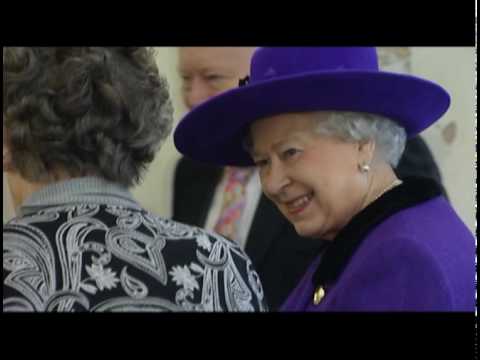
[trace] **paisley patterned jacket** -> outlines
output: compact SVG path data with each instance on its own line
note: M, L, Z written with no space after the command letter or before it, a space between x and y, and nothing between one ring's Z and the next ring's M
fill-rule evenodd
M157 216L141 208L126 189L98 178L89 177L70 180L47 186L31 196L16 213L20 214L3 226L3 311L89 311L93 312L104 311L156 312L161 311L267 311L262 286L250 260L238 245L218 235Z

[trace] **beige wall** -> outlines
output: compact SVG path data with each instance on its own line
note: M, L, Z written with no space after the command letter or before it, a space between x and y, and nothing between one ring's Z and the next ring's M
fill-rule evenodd
M442 172L444 182L454 207L470 229L475 231L475 204L474 199L476 150L475 149L475 119L474 114L475 94L475 74L474 70L475 52L474 48L450 48L416 47L410 49L410 70L414 74L437 82L446 88L452 96L451 108L437 124L425 132L424 136L431 148ZM175 151L171 135L152 164L141 186L134 189L133 193L144 206L165 217L171 216L171 201L172 177L174 166L180 155ZM177 53L175 48L158 48L158 62L162 73L166 75L169 81L175 108L175 120L179 119L185 110L179 96L180 80L176 71ZM5 211L5 195L4 198L4 222L10 211Z
M173 137L170 135L156 157L144 179L143 183L138 187L133 190L134 196L148 209L153 211L159 215L167 217L171 216L172 193L173 183L173 172L180 155L176 150L173 143ZM177 72L177 53L176 48L164 47L157 49L157 62L161 73L165 75L169 83L173 103L175 110L175 126L178 120L185 111L185 107L180 96L180 79Z
M476 154L475 140L476 129L475 108L476 87L475 80L475 48L471 47L440 48L428 47L412 48L412 72L437 82L448 90L451 96L451 106L445 115L433 126L424 132L424 137L430 146L441 169L445 186L455 209L473 232L476 226L475 214Z

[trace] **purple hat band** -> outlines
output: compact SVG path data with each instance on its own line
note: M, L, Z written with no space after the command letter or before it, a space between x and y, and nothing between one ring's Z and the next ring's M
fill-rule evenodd
M405 129L408 136L416 135L441 117L449 107L450 97L444 89L435 83L412 76L379 71L376 50L370 47L312 47L308 48L260 48L254 54L251 64L250 79L246 85L226 92L203 103L184 116L174 132L174 141L177 148L184 155L202 162L224 165L248 166L254 164L244 147L243 142L251 124L258 119L284 113L316 111L352 111L378 114L392 119Z

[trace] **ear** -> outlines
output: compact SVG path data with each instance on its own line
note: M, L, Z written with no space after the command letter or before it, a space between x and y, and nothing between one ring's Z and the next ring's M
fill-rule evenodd
M358 151L358 158L359 164L368 164L368 165L372 164L374 157L376 145L374 139L366 141L360 142L359 142L357 147Z

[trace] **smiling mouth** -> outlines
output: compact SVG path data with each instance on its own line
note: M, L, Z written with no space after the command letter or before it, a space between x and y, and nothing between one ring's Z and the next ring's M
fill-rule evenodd
M313 197L313 192L310 193L306 195L304 195L293 200L285 203L287 211L290 215L295 215L299 214L305 210L306 208L310 203Z

